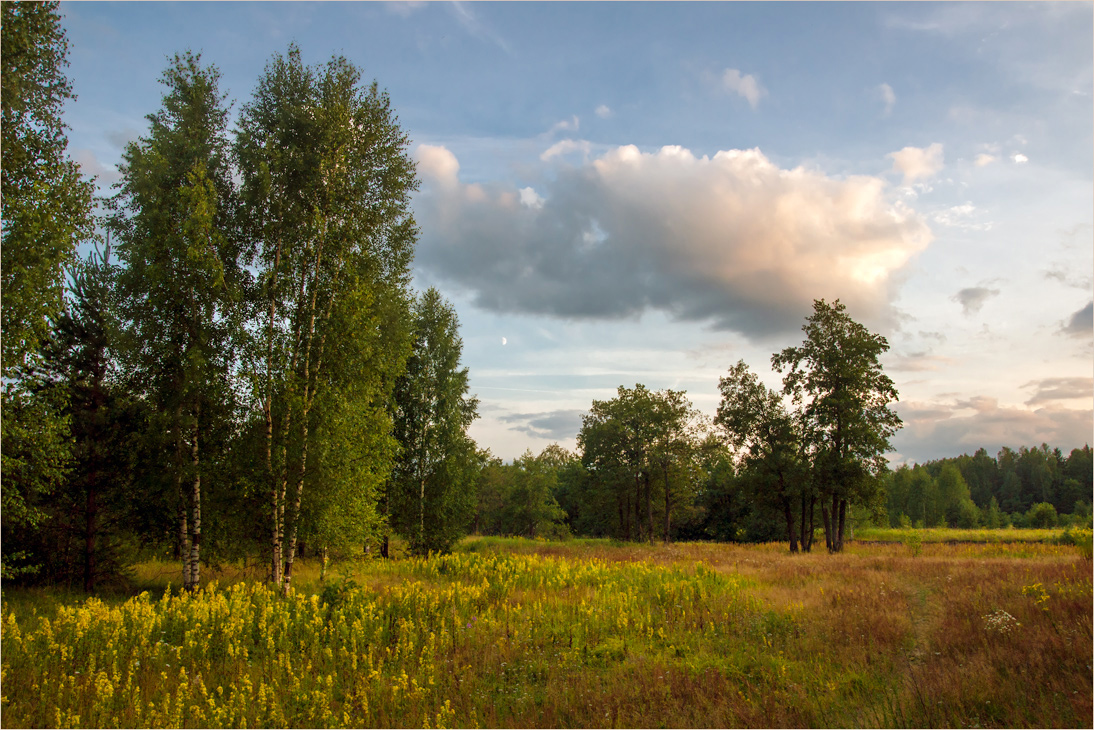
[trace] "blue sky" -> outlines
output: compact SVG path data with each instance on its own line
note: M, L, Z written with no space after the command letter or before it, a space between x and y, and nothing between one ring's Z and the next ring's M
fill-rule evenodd
M423 181L413 207L422 232L414 269L418 287L435 286L456 306L480 416L471 432L478 442L506 460L555 442L572 449L581 414L620 385L684 389L697 407L713 416L719 376L742 357L771 386L770 354L799 340L814 297L844 300L852 315L889 339L886 369L897 385L905 428L895 437L893 459L922 461L976 450L1045 443L1069 449L1089 442L1094 424L1094 181L1094 5L1087 3L264 3L78 3L60 5L71 47L69 75L79 99L66 108L71 154L105 186L115 181L123 145L147 131L144 116L160 108L160 75L170 55L190 48L222 71L222 88L238 106L247 101L266 62L296 41L307 64L343 54L390 93Z

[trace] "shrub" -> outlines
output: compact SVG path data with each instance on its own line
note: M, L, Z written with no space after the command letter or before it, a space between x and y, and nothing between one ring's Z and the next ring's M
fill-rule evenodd
M1027 513L1026 518L1027 527L1038 528L1047 528L1057 526L1058 518L1055 507L1051 504L1042 502L1033 505Z

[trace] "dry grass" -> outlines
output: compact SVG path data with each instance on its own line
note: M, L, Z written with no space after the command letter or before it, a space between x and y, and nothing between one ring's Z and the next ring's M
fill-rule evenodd
M772 727L871 726L1091 727L1092 718L1091 564L1073 546L924 544L916 556L903 545L849 545L845 554L788 555L784 545L621 545L603 541L542 542L473 538L451 558L368 562L335 567L326 587L318 582L318 567L305 563L296 580L298 594L290 601L268 595L242 567L224 569L217 578L238 586L192 597L78 607L50 605L47 594L5 594L3 628L3 726L42 725L334 726L639 727ZM170 578L168 566L144 565L137 578L157 587ZM140 638L163 636L171 651ZM333 607L307 595L324 590ZM94 620L116 629L93 631Z

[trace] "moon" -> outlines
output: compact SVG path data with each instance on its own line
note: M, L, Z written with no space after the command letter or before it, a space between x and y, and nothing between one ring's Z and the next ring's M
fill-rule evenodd
M501 339L501 343L504 347L507 343L507 338L503 336Z

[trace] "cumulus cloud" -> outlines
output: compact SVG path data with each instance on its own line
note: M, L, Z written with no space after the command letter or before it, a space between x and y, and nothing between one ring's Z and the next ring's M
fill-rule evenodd
M646 154L629 145L578 164L557 165L555 178L539 188L542 206L524 205L515 186L451 185L458 163L448 150L422 146L418 151L425 187L415 206L423 232L415 262L425 271L471 291L477 306L493 311L577 318L625 319L655 308L677 319L710 322L714 327L756 336L797 331L814 298L841 299L855 316L877 321L890 318L896 271L932 240L925 221L901 202L888 199L884 180L862 175L835 180L815 170L778 168L758 150L731 150L700 158L677 146Z
M1046 443L1068 450L1089 443L1094 419L1094 411L1050 406L1035 409L1001 406L995 398L980 396L946 403L900 403L895 406L905 426L893 439L894 448L904 457L919 461L973 452L982 447L995 454L1004 446L1036 445Z
M888 83L881 83L878 88L878 93L885 106L883 113L886 116L890 115L896 102L896 96L894 91Z
M517 425L510 426L511 430L526 433L537 438L555 441L574 438L581 428L582 422L582 417L586 411L578 410L559 410L550 412L536 413L517 413L499 416L499 420L503 422Z
M725 89L746 99L752 108L756 108L761 97L767 94L766 90L762 88L755 76L747 74L743 74L737 69L730 68L724 71L722 77L722 84Z
M1014 162L1018 164L1022 164L1028 162L1029 158L1025 155L1021 153L1014 153L1011 158Z
M1094 332L1094 300L1078 311L1072 314L1069 319L1067 324L1062 328L1063 333L1069 336L1086 338L1091 337Z
M597 117L604 119L609 118L612 114L612 110L606 105L602 104L596 108L595 113Z
M1084 377L1070 377L1068 378L1050 378L1029 382L1021 387L1025 388L1035 388L1035 393L1024 403L1029 406L1055 401L1077 399L1090 400L1094 395L1094 378Z
M986 153L981 153L977 155L975 161L975 165L979 167L983 167L988 165L996 161L996 157L990 154Z
M998 295L1000 291L996 289L991 289L984 287L973 287L960 290L957 294L952 297L953 301L960 303L966 316L980 311L986 301L991 298Z
M893 159L893 171L902 174L904 184L908 184L917 180L931 177L939 172L943 167L943 144L935 143L924 149L908 146L899 151L891 153L887 156Z

